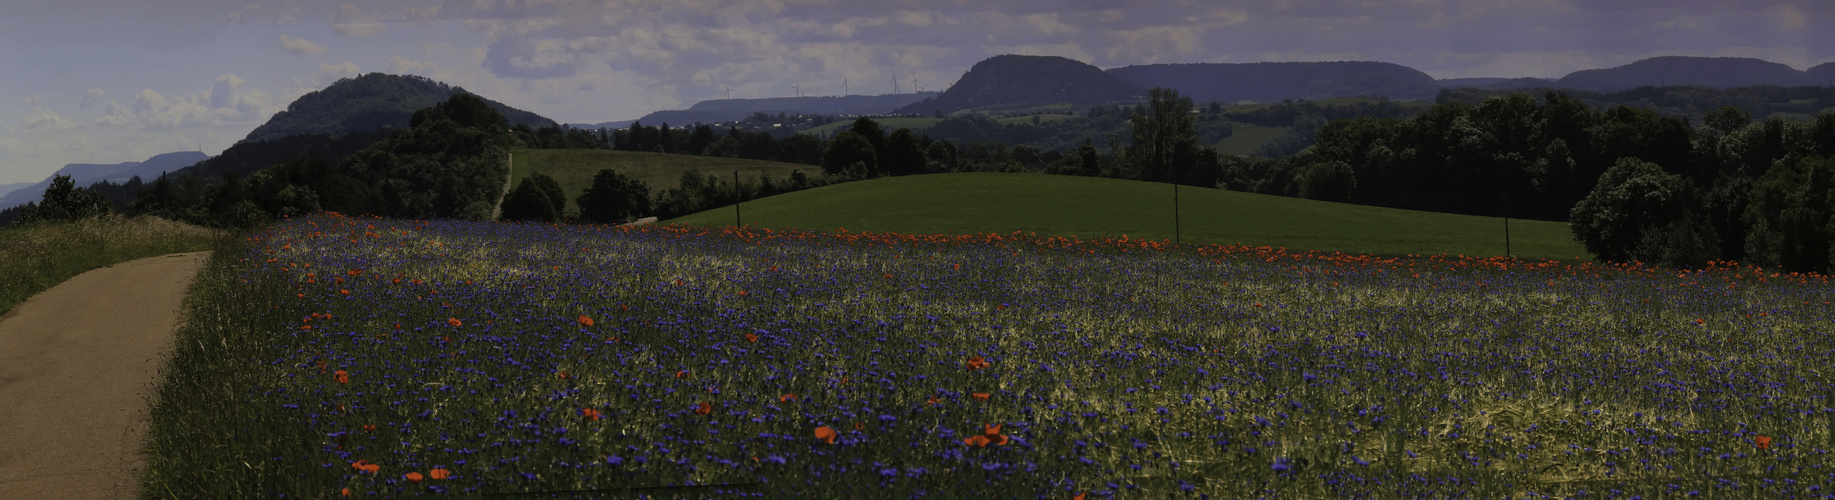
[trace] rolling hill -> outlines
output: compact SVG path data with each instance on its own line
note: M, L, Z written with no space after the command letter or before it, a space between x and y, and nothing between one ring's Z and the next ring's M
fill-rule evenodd
M76 186L86 187L98 182L113 181L120 183L137 176L142 178L143 182L149 182L163 172L177 171L211 158L201 152L192 151L160 154L139 162L126 162L115 164L67 164L51 176L37 183L30 183L5 193L0 198L0 210L41 200L56 175L70 175Z
M1783 64L1753 58L1664 56L1645 59L1618 67L1577 71L1563 77L1556 82L1557 87L1604 92L1618 91L1642 86L1691 85L1718 88L1744 87L1765 85L1784 86L1818 85L1822 82L1812 82L1806 74Z
M682 173L692 169L730 181L734 170L739 171L741 179L752 180L763 174L778 178L787 178L791 172L799 169L811 176L819 175L820 167L788 163L734 158L626 151L563 149L520 149L512 151L512 183L519 183L531 173L541 173L555 179L566 195L566 211L577 213L575 201L591 184L593 176L601 169L610 168L647 183L654 192L677 187Z
M1286 99L1312 99L1373 95L1385 95L1392 99L1430 99L1438 91L1439 85L1431 76L1408 67L1386 62L1348 61L1344 62L1290 62L1163 64L1128 66L1106 70L1109 74L1143 88L1163 87L1175 89L1199 103L1214 102L1230 103L1241 101L1276 102Z
M354 78L345 78L323 89L305 94L289 104L287 110L278 113L250 133L242 142L255 142L296 135L319 134L341 136L354 132L368 132L387 127L407 128L414 111L435 105L465 90L419 76L370 73ZM512 125L523 124L538 128L557 125L553 120L486 99L490 106L505 116Z
M960 79L940 95L899 108L896 113L909 113L930 116L938 112L949 113L975 108L1021 107L1060 103L1091 105L1141 98L1147 94L1146 89L1114 77L1094 66L1063 57L1043 56L1000 55L978 62Z
M1093 238L1124 235L1152 240L1174 239L1172 187L1166 184L1114 179L1030 174L962 173L885 178L826 186L747 202L741 206L747 225L828 230L915 233L1025 232ZM1179 192L1182 241L1189 243L1239 244L1388 255L1427 254L1487 256L1504 254L1504 222L1496 218L1444 214L1336 203L1209 189L1183 188ZM1512 253L1521 258L1571 259L1590 255L1572 239L1566 223L1511 220ZM732 209L728 206L674 219L668 223L723 225L732 223Z

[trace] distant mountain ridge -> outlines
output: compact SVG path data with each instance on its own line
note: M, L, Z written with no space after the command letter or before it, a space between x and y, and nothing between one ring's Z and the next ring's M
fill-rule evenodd
M354 132L366 132L389 127L406 128L415 110L430 107L466 90L420 76L370 73L353 78L345 78L323 89L305 94L289 104L287 110L278 113L250 133L242 142L262 141L293 135L318 134L341 136ZM486 103L505 116L512 125L523 124L538 128L558 125L553 120L485 98Z
M871 115L888 113L897 108L935 96L938 92L920 92L907 94L789 97L746 99L717 99L698 102L685 110L667 110L652 112L636 120L651 126L666 123L678 126L697 122L708 124L737 121L761 112L771 114L779 113L841 115ZM629 125L630 122L612 122L602 125L615 124Z
M1576 71L1565 76L1555 82L1555 87L1605 92L1624 90L1644 86L1689 85L1719 88L1747 87L1768 85L1783 86L1823 85L1827 83L1812 80L1806 72L1796 70L1786 65L1754 58L1663 56L1645 59L1617 67ZM1835 72L1835 68L1823 69L1827 64L1812 69Z
M1074 105L1094 105L1143 97L1147 94L1146 88L1113 76L1092 65L1062 57L1048 56L1000 55L978 62L959 80L938 96L899 108L896 113L913 113L929 115L937 112L948 113L967 109L1009 106L1013 107L1067 103Z
M1440 86L1431 76L1412 68L1392 63L1364 61L1338 61L1334 62L1286 62L1163 64L1128 66L1106 70L1110 74L1141 87L1161 87L1174 89L1200 103L1209 102L1231 103L1241 101L1276 102L1287 99L1318 99L1374 95L1380 95L1395 99L1422 99L1434 97Z
M139 162L126 162L115 164L68 164L44 180L6 192L0 198L0 210L41 200L54 177L60 175L70 175L76 186L86 187L98 182L109 181L122 182L137 176L148 182L163 172L173 172L196 164L211 157L201 152L191 151L160 154Z
M1545 88L1555 87L1556 80L1537 78L1496 78L1480 77L1478 78L1455 78L1438 80L1438 84L1443 88L1457 88L1466 87L1490 90L1511 90Z

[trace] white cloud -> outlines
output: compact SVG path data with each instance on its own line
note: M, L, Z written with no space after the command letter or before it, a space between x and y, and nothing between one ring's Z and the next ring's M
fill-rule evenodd
M1164 25L1160 26L1148 26L1134 29L1109 31L1106 37L1109 43L1109 49L1106 54L1108 59L1122 59L1138 64L1152 64L1160 61L1163 56L1189 54L1197 49L1202 27L1183 25Z
M100 103L102 99L106 98L106 94L102 89L96 88L92 88L87 90L81 100L79 109L87 109Z
M378 34L385 26L379 15L361 13L359 7L353 4L343 4L339 8L333 19L333 29L338 33L346 36L363 38Z
M310 83L315 88L323 88L344 78L352 78L362 75L361 69L355 64L348 61L344 61L336 65L328 64L321 64L320 68L311 76Z
M311 55L323 52L325 49L322 45L307 39L301 38L294 38L283 34L279 36L283 50L298 55Z
M408 60L395 55L390 61L387 72L393 74L409 74L429 77L438 79L442 72L440 66L435 62L424 62Z
M59 131L77 128L77 123L68 117L59 114L49 109L41 107L36 107L22 119L20 124L6 127L9 132L39 131Z
M1080 33L1079 29L1059 21L1059 17L1057 13L1047 13L1045 14L1035 14L1024 16L1024 20L1030 24L1041 33L1048 35L1073 34Z

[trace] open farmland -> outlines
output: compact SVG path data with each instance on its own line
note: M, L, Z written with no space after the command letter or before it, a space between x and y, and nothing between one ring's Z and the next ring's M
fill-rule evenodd
M627 487L660 496L875 497L1335 497L1481 498L1618 494L1769 497L1821 495L1835 485L1828 366L1835 349L1828 279L1725 267L1685 274L1638 267L1437 257L1393 259L1230 246L1177 247L1135 240L1075 241L987 235L934 236L659 226L629 228L357 219L319 214L253 233L243 254L224 251L202 276L155 410L147 495L330 497L582 491L589 498Z
M1329 202L1186 186L1179 190L1178 228L1175 221L1172 185L1130 180L1041 174L957 173L884 178L837 184L745 202L739 209L739 223L768 227L908 233L1031 233L1092 238L1128 236L1135 239L1264 246L1386 255L1433 254L1484 256L1511 254L1519 258L1575 259L1589 254L1574 240L1566 222L1510 220L1508 243L1502 219ZM735 223L734 209L730 205L678 218L666 222L717 226Z

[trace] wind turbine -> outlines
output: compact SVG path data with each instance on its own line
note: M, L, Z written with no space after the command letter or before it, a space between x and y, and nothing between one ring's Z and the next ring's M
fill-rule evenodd
M892 93L896 94L900 93L900 85L896 76L896 70L892 74Z
M796 92L796 96L800 98L801 97L801 93L800 80L797 84L792 86L793 90L797 91Z
M723 84L722 87L727 99L731 99L730 93L730 89L727 85Z
M843 96L848 95L848 79L844 77L844 92Z

